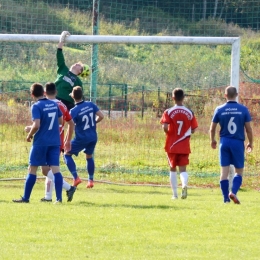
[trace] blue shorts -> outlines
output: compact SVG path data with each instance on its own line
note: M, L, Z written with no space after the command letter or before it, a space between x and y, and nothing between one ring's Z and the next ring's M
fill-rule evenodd
M84 142L80 142L74 139L71 143L71 150L67 153L71 154L75 154L74 155L78 156L79 152L81 152L83 150L84 153L91 155L94 153L95 145L96 147L97 140L83 143Z
M29 165L34 166L43 166L47 165L52 166L59 166L60 148L60 146L32 146L30 151L29 158Z
M223 167L231 165L231 164L235 166L235 168L244 168L244 162L245 158L244 153L245 149L243 140L221 137L220 140L219 152L220 160L220 165Z

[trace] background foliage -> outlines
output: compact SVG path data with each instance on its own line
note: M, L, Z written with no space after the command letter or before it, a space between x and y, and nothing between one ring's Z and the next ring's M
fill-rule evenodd
M258 30L260 6L259 1L199 0L160 1L156 0L138 1L100 1L100 8L99 35L161 35L184 36L240 36L242 40L241 61L241 66L245 72L253 78L257 78L259 69L259 39ZM159 85L165 89L171 89L173 84L187 88L205 88L222 86L229 82L230 58L230 47L220 46L197 46L191 47L187 46L133 45L112 45L107 44L99 46L98 71L98 84L109 83L124 84L157 88ZM92 34L92 17L93 1L58 1L50 0L46 1L34 0L21 1L17 0L2 0L0 11L0 27L2 33L37 34L60 34L62 30L67 30L74 34ZM56 66L54 59L56 45L50 44L32 44L0 42L0 66L1 70L0 81L39 81L54 80ZM66 59L69 66L77 60L82 60L87 63L91 64L91 45L83 45L67 44L69 48L66 52ZM16 89L9 85L5 91Z

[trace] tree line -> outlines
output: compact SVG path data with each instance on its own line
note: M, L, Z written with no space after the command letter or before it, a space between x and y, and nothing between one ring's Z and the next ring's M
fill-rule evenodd
M107 8L113 6L113 9L123 9L123 8L134 11L149 7L150 8L159 9L164 12L165 12L174 17L180 17L193 22L204 20L211 18L216 19L220 19L228 23L233 23L245 28L249 27L254 30L258 30L260 25L260 1L252 0L174 0L153 0L155 1L147 0L99 0L100 12L106 16L110 16L110 14L105 12L111 8ZM76 1L66 0L52 0L53 3L61 4L75 7L81 10L91 9L93 5L93 0L80 0ZM49 3L51 2L46 0L44 1ZM133 20L137 18L133 16Z

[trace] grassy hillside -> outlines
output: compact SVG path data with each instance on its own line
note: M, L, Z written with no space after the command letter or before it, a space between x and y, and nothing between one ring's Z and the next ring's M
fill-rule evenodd
M122 45L100 44L98 62L98 84L105 84L109 83L118 84L127 84L137 88L144 86L148 89L157 89L159 85L163 90L171 90L173 86L191 89L215 87L228 84L230 71L230 56L231 48L227 46L180 46L158 45ZM2 33L59 34L63 30L68 30L73 34L91 34L92 30L91 26L92 16L90 10L81 10L62 5L50 5L44 2L24 1L4 0L0 10ZM55 58L56 44L8 43L0 41L0 67L1 71L0 80L18 82L18 86L14 84L5 84L5 90L14 90L21 87L21 82L41 81L39 82L54 81L56 76L56 63ZM156 9L147 7L146 11L152 15L157 11L157 17L162 17L153 20L153 27L157 28L156 35L199 35L204 30L204 35L219 36L242 36L241 65L252 77L257 77L260 65L258 52L259 40L259 35L249 30L242 29L234 25L227 24L219 20L210 19L193 23L180 18L174 19L168 14ZM101 13L99 31L100 35L148 35L148 24L144 17L131 23L121 22L113 22L104 18ZM91 45L67 44L64 50L66 60L68 66L79 60L85 63L91 64ZM169 24L163 24L162 18L168 18ZM105 92L101 89L99 95Z

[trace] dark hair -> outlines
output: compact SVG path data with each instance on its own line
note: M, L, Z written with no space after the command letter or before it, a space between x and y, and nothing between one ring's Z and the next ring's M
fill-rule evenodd
M79 86L75 86L72 91L72 96L75 100L79 100L83 98L83 92L81 87Z
M44 95L44 92L43 85L39 83L35 83L31 85L30 90L31 94L35 97L37 98L40 97Z
M228 86L225 90L225 94L226 94L228 98L232 98L232 99L236 97L238 93L237 94L237 89L236 88L232 86Z
M180 88L175 88L172 92L172 97L176 98L175 99L175 100L180 101L182 101L184 98L184 91Z
M45 85L45 91L47 95L55 95L56 93L56 87L55 83L49 82L48 81Z

